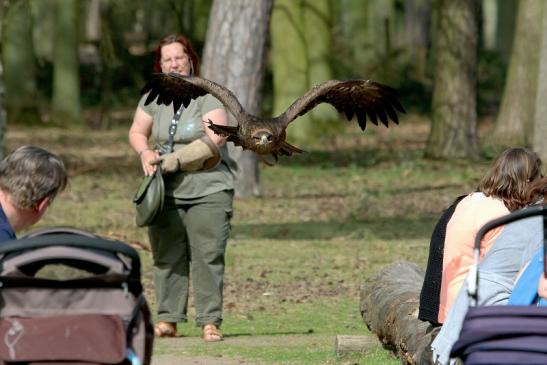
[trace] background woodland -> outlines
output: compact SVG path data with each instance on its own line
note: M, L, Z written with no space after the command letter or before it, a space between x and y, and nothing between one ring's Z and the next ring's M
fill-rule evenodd
M531 147L547 160L547 112L547 6L540 0L196 0L1 0L0 97L0 151L6 127L48 125L70 128L106 129L129 126L141 87L152 70L153 52L158 40L166 34L177 32L188 36L202 56L202 75L231 88L249 111L264 115L277 115L313 85L329 79L366 78L389 84L399 90L403 104L409 112L431 120L424 156L436 159L480 159L505 146L521 145ZM345 125L332 107L321 105L289 128L289 139L299 142L321 140L328 144ZM241 166L238 187L239 196L261 195L259 163L254 154L231 149ZM478 129L483 124L492 131L479 141Z

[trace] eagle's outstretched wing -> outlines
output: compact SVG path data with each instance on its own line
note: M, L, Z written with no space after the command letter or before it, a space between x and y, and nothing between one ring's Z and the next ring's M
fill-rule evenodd
M390 119L398 125L398 120L397 111L402 113L406 112L398 100L399 96L395 90L388 86L368 80L352 80L346 81L330 80L322 83L314 87L298 99L281 115L277 119L286 125L312 109L317 105L321 103L328 103L334 106L338 112L343 113L350 121L355 115L362 130L366 129L367 116L373 124L378 125L379 121L387 127Z
M156 73L151 76L141 91L141 95L149 93L145 101L145 106L157 98L157 103L168 105L173 101L174 110L177 111L182 103L186 108L191 100L209 93L216 97L227 109L234 116L236 120L240 120L241 116L246 113L242 106L232 92L224 87L209 80L193 76L185 76L174 73Z

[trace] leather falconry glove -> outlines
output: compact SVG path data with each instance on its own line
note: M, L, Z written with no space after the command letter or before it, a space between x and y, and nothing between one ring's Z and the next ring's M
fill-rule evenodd
M203 136L202 138L195 140L171 153L165 154L154 160L152 164L161 164L161 168L164 173L172 173L178 171L192 171L207 170L216 167L220 161L221 156L217 145L206 136Z

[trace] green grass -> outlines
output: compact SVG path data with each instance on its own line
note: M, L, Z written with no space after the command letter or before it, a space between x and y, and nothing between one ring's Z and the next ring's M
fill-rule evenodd
M359 288L367 276L395 260L408 260L423 265L426 259L430 233L440 212L459 194L472 190L487 167L488 161L479 163L434 161L423 159L422 152L427 135L427 124L403 121L399 127L367 131L366 136L356 129L349 128L334 141L301 146L309 152L290 158L282 158L277 166L261 168L263 197L236 199L232 234L228 245L225 287L225 319L223 328L227 341L216 344L205 344L197 339L200 334L193 322L179 327L181 338L156 341L154 353L237 359L244 364L398 364L391 352L380 345L366 353L336 358L334 340L336 335L370 335L359 314ZM146 229L136 228L131 198L141 179L139 161L126 142L126 129L103 132L75 131L48 128L41 130L8 130L7 139L9 149L30 141L60 154L66 161L71 175L69 188L56 200L39 226L56 225L73 226L138 245L147 245ZM143 281L150 305L155 306L149 251L140 250L143 263Z

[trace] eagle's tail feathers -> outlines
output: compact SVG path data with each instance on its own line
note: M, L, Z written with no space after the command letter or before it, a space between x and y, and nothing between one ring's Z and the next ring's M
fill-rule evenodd
M220 135L226 137L237 136L238 132L238 127L223 125L214 124L209 118L209 123L208 128L210 128L215 134Z
M302 153L306 151L299 149L299 148L284 141L280 145L280 147L278 151L281 155L290 156L294 153Z
M268 166L273 166L278 163L279 158L278 157L277 153L273 152L272 155L274 159L274 161L272 162L268 160L265 156L260 156L260 160L265 164Z

